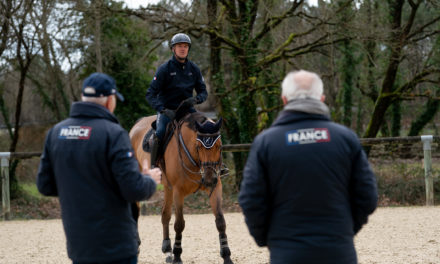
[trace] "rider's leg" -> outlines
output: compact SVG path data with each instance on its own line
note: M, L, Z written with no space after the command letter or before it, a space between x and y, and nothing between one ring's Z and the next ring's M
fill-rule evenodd
M159 146L162 144L166 129L167 125L170 121L170 120L166 115L159 113L157 115L156 127L156 131L153 137L153 142L151 150L151 168L152 168L156 167L157 157L158 159Z

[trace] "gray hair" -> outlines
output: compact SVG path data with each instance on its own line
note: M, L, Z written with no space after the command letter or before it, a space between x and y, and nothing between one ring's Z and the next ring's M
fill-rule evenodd
M323 83L320 77L315 73L303 70L288 73L284 79L282 83L282 96L285 96L288 101L295 99L310 98L320 100L323 93Z
M109 96L99 97L94 97L86 96L82 96L82 101L85 102L90 102L98 104L103 106L107 103L108 97Z

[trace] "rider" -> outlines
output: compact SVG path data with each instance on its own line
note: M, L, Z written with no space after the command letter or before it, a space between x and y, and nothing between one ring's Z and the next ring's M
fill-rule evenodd
M191 40L189 36L183 33L178 33L172 37L170 47L173 53L172 58L158 68L152 81L149 88L146 93L146 98L148 102L157 112L156 130L151 151L151 167L155 166L157 159L159 145L163 142L167 124L174 118L174 112L182 101L188 106L191 113L197 111L191 106L204 102L208 96L204 79L198 66L187 58L191 45ZM193 90L195 90L197 95L193 98Z

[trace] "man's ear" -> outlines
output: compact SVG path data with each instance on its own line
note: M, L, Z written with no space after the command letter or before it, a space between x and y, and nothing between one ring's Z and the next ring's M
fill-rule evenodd
M281 96L283 103L283 105L286 105L288 101L286 97L285 96Z
M107 97L107 102L106 100L105 107L112 113L113 113L116 107L116 100L117 100L115 95L111 95Z
M321 102L324 102L325 100L325 95L323 95L325 94L321 95Z

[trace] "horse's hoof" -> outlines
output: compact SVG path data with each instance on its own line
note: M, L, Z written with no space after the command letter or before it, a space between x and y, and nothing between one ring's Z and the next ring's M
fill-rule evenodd
M166 263L173 263L173 256L171 252L168 252L166 258Z
M184 263L180 260L176 260L178 261L174 260L173 259L173 264L182 264Z

